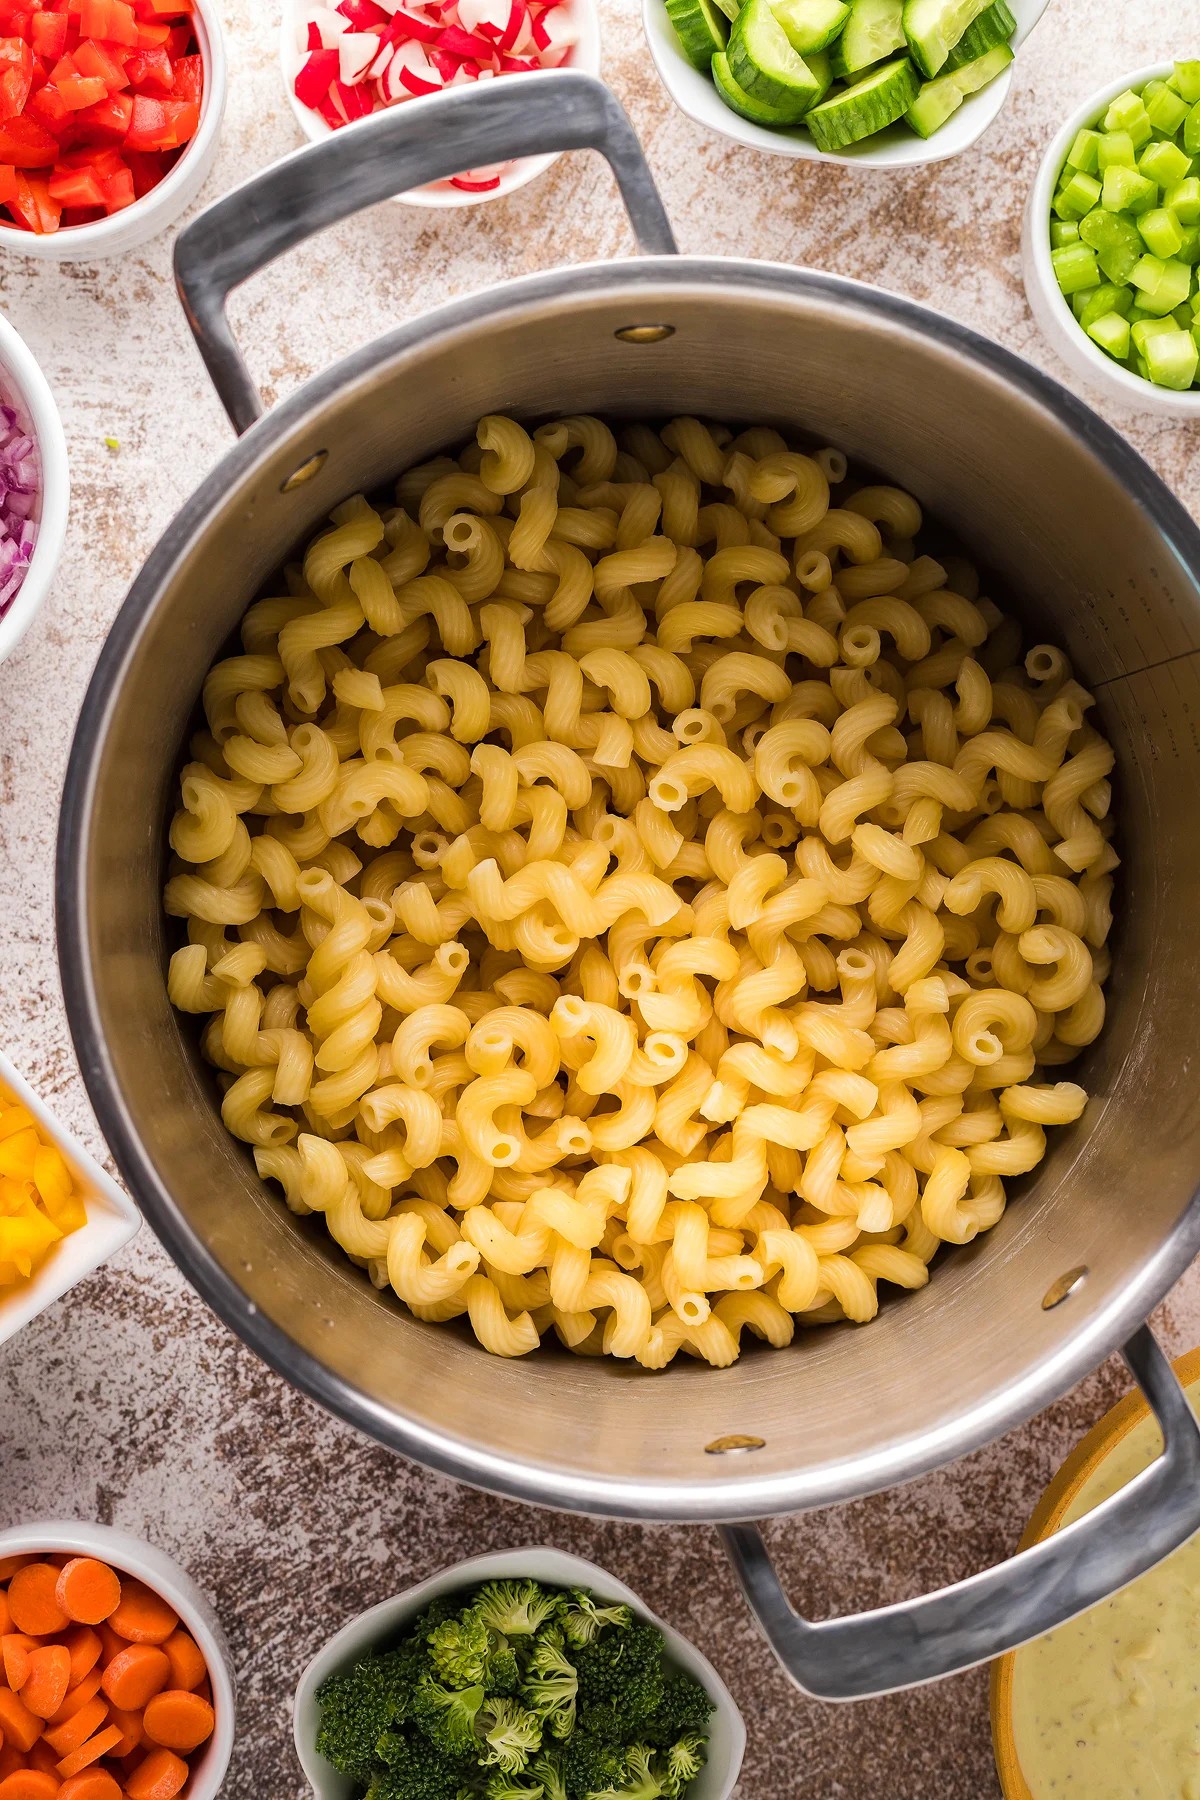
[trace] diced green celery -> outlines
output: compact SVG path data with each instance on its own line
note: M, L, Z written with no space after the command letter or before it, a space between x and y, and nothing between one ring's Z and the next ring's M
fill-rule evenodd
M1131 327L1131 334L1134 347L1144 355L1147 343L1156 337L1164 334L1179 335L1179 328L1173 320L1168 318L1150 318L1135 322Z
M1145 114L1145 107L1140 94L1130 89L1125 89L1110 102L1103 121L1104 129L1110 132L1129 129L1129 124Z
M1076 221L1052 219L1050 225L1050 240L1052 248L1060 248L1079 239L1079 225Z
M1200 223L1200 176L1189 176L1166 190L1163 197L1163 204L1172 212L1183 227Z
M1097 157L1098 169L1100 173L1111 167L1123 166L1132 169L1136 167L1137 159L1132 137L1127 131L1115 130L1103 134L1097 148Z
M1053 210L1060 219L1080 219L1101 200L1101 184L1093 177L1081 171L1074 171L1067 182L1061 186L1053 201ZM1153 195L1157 196L1157 190L1152 188ZM1128 175L1134 172L1125 170ZM1139 181L1143 178L1134 176Z
M1200 322L1197 322L1192 328L1191 334L1200 351Z
M1074 243L1051 251L1051 258L1056 278L1062 292L1068 296L1099 284L1100 276L1095 252L1080 243Z
M1189 266L1176 260L1148 255L1140 259L1130 275L1130 281L1139 291L1139 304L1149 313L1163 317L1189 297L1191 285L1191 271Z
M1066 159L1066 165L1071 168L1091 174L1095 173L1097 169L1098 148L1101 142L1100 134L1094 130L1085 128L1077 133Z
M1097 250L1101 269L1108 281L1119 284L1126 282L1132 269L1144 251L1143 241L1131 220L1098 207L1079 222L1080 239L1089 246Z
M1127 286L1119 286L1105 282L1095 289L1083 291L1084 305L1079 317L1084 330L1088 330L1093 322L1104 315L1113 312L1124 315L1133 305L1133 290Z
M1165 208L1155 208L1141 215L1136 225L1149 251L1159 258L1171 258L1181 246L1183 241L1182 229L1174 215Z
M1192 266L1200 264L1200 224L1185 228L1183 235L1183 242L1180 248L1176 253L1176 259Z
M1183 127L1183 149L1191 156L1200 154L1200 100L1191 106Z
M1183 122L1189 109L1186 103L1163 83L1155 94L1149 98L1143 97L1149 119L1156 129L1169 135L1173 134Z
M1069 303L1076 319L1082 322L1082 316L1087 304L1088 290L1083 290L1072 293L1069 297Z
M1157 204L1158 189L1156 184L1148 180L1134 169L1114 165L1105 171L1102 190L1102 203L1107 210L1128 213L1135 216ZM1090 177L1075 177L1080 180L1090 180Z
M1142 380L1149 380L1149 370L1144 358L1135 351L1132 356L1130 365Z
M1193 295L1189 303L1195 319L1200 320L1200 290Z
M1174 308L1170 316L1182 329L1190 330L1194 321L1194 317L1190 303L1185 302Z
M1123 360L1128 355L1131 341L1131 330L1127 320L1114 311L1100 316L1085 327L1089 336L1101 349L1118 360Z
M1200 365L1200 352L1190 332L1177 331L1173 334L1160 334L1149 339L1143 351L1152 383L1169 389L1184 390L1190 387Z
M1174 64L1173 83L1182 98L1190 105L1200 100L1200 60L1176 60Z
M1126 316L1131 326L1152 317L1152 316L1135 303Z
M1191 159L1173 142L1160 139L1148 145L1137 160L1137 168L1145 177L1165 187L1181 180L1189 174L1191 169Z

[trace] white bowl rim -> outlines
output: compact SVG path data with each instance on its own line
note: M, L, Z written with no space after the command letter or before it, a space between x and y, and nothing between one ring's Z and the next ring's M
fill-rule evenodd
M563 1585L586 1585L602 1597L622 1600L662 1632L669 1655L702 1681L729 1730L729 1763L726 1787L711 1800L728 1800L736 1785L744 1755L746 1736L744 1720L728 1687L700 1649L680 1631L656 1615L635 1591L600 1565L550 1544L530 1544L491 1552L447 1566L399 1594L378 1603L345 1623L310 1661L299 1678L293 1705L293 1734L300 1765L318 1800L324 1800L321 1785L327 1765L318 1768L315 1750L301 1735L301 1710L315 1704L315 1689L347 1656L388 1635L439 1593L493 1579L520 1579L531 1572L522 1566L536 1560L550 1571L534 1578Z
M1096 376L1126 403L1145 413L1200 419L1200 388L1181 390L1161 388L1121 366L1099 349L1079 326L1054 277L1049 238L1050 206L1055 181L1077 132L1091 124L1117 95L1129 89L1139 92L1149 81L1163 78L1172 72L1173 62L1168 60L1139 68L1098 88L1069 116L1050 143L1039 164L1028 199L1029 233L1028 243L1033 275L1048 300L1060 306L1079 350ZM1030 262L1026 260L1026 277L1030 279ZM1038 229L1038 214L1046 228Z
M392 199L400 204L431 209L455 209L508 198L547 171L564 152L550 152L517 159L514 168L502 176L498 187L481 193L432 184L392 195ZM283 0L279 39L279 66L290 109L306 139L316 144L334 135L334 131L316 111L303 105L294 94L294 74L298 65L294 37L297 0ZM569 62L560 66L595 75L600 74L601 50L599 0L568 0L583 28ZM339 134L378 115L372 114L339 128Z
M207 1749L195 1765L187 1785L187 1800L216 1800L233 1750L236 1733L236 1695L230 1665L230 1653L215 1614L196 1583L167 1552L116 1527L76 1520L40 1520L0 1530L0 1556L27 1553L72 1553L102 1558L142 1582L167 1600L204 1654L212 1687L216 1724Z
M37 535L26 578L0 621L0 662L10 655L26 633L48 596L63 551L69 507L70 474L66 440L53 391L36 357L6 314L0 312L0 363L16 390L13 397L28 416L39 457L41 473L40 507L36 515Z
M688 64L681 50L676 57L673 34L661 0L642 0L642 22L652 62L672 102L691 120L705 130L747 148L792 160L806 160L852 168L899 170L930 166L965 153L990 129L1007 102L1014 71L1012 64L977 94L969 97L954 118L978 120L977 130L958 141L950 126L926 140L915 134L892 137L883 148L869 149L870 141L835 152L821 151L806 133L772 129L744 119L714 97L722 117L698 107L689 97L697 81L715 95L710 78ZM1050 0L1027 0L1012 41L1018 50L1040 21Z
M201 28L195 31L204 61L205 79L198 130L163 179L146 194L118 212L91 223L64 227L44 241L33 234L0 223L0 250L61 261L78 261L119 253L122 244L112 242L125 236L132 224L144 225L151 216L159 217L163 230L177 211L189 201L186 193L175 203L178 190L187 183L195 166L209 154L221 125L227 91L228 75L223 29L214 0L191 0L192 15ZM42 249L43 242L55 247ZM62 247L69 244L69 255Z

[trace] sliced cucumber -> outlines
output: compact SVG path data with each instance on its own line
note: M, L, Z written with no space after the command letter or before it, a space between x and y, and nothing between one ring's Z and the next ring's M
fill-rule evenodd
M906 46L902 23L903 0L851 0L851 12L841 35L832 46L831 56L835 77L850 79Z
M802 57L792 47L768 0L746 0L732 28L727 51L729 70L735 82L751 98L772 107L790 120L798 120L820 96L821 84Z
M874 134L902 117L917 97L921 83L908 57L897 57L869 73L856 83L811 108L803 119L819 148L826 151L836 150Z
M987 7L990 0L903 0L903 29L910 53L919 70L927 77L933 77L942 69L952 48Z
M817 104L825 98L833 85L833 76L829 51L812 51L804 59L811 73L818 84L818 92L812 104Z
M693 66L705 73L709 71L713 55L724 48L729 32L729 22L710 0L665 0L666 11L686 56Z
M711 72L714 84L720 97L731 110L751 122L771 128L782 128L797 123L797 115L786 109L782 111L747 93L734 78L730 70L727 54L720 50L711 59Z
M716 0L720 10L731 23L735 21L741 8L742 0Z
M948 72L978 58L997 45L1009 42L1016 30L1017 23L1005 0L995 0L979 16L949 52L943 71Z
M930 137L960 108L967 97L981 89L1002 72L1013 60L1013 53L1007 42L994 46L983 55L922 85L916 98L906 111L906 120L912 129L924 138Z
M825 48L836 38L844 26L850 10L847 0L771 0L772 10L792 46L802 57Z

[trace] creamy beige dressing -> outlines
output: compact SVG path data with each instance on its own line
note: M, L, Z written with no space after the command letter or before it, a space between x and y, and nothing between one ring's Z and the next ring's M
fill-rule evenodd
M1013 1733L1019 1766L1034 1800L1200 1800L1200 1539L1199 1535L1131 1587L1016 1653L1013 1680ZM1156 1424L1148 1417L1125 1435L1083 1485L1062 1518L1065 1525L1089 1511L1148 1465L1162 1444ZM1199 1378L1187 1388L1194 1407L1200 1412Z

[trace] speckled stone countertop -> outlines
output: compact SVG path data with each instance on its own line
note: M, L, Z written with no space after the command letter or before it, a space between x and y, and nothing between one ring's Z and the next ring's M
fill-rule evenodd
M709 1653L730 1683L750 1729L741 1800L985 1800L999 1793L990 1754L985 1673L854 1708L824 1708L797 1697L759 1640L709 1530L647 1529L544 1514L474 1492L395 1459L325 1416L242 1348L187 1287L147 1230L125 1253L0 1351L0 1525L72 1514L147 1535L182 1560L214 1598L233 1644L240 1685L239 1741L224 1793L239 1800L296 1800L306 1792L290 1744L290 1701L298 1671L327 1636L364 1606L465 1555L536 1540L558 1543L612 1567ZM0 303L40 357L61 402L75 480L68 548L51 602L0 678L0 1042L66 1121L104 1155L68 1042L53 953L52 879L56 810L71 733L87 676L130 579L178 505L227 446L231 436L186 333L170 279L168 238L115 262L76 268L0 256ZM957 161L897 175L771 160L708 137L674 110L648 62L634 0L602 0L605 72L632 114L684 249L767 258L842 272L938 306L1038 361L1050 362L1025 305L1017 258L1020 211L1041 150L1062 116L1097 85L1176 49L1172 32L1186 10L1167 0L1112 7L1056 0L1020 58L1007 111L980 145ZM234 305L235 322L270 400L335 356L442 298L555 261L627 254L629 234L598 160L573 157L511 201L440 215L388 204L326 235L254 281ZM1038 1493L1069 1447L1126 1384L1115 1363L1004 1442L905 1490L770 1529L785 1578L815 1616L877 1604L960 1576L1010 1553ZM214 197L298 143L276 64L277 25L272 0L224 0L232 77L221 151L205 197ZM1200 513L1200 430L1150 422L1129 433L1194 512ZM1192 1270L1155 1321L1173 1353L1200 1342L1200 1271Z

